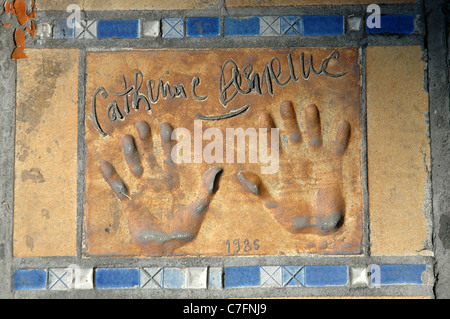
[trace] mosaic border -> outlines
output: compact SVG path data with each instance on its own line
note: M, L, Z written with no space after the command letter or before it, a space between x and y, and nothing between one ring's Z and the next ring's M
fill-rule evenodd
M343 265L293 265L259 266L203 267L161 267L119 268L111 267L81 268L75 265L65 268L23 269L17 269L13 275L12 286L14 290L61 290L78 289L82 290L91 289L103 290L118 289L220 289L243 288L265 288L306 289L312 287L365 287L399 285L428 285L427 280L430 269L424 264L384 264L365 267L354 267Z
M168 17L156 20L134 19L100 20L82 20L78 22L74 20L56 20L52 22L38 23L36 33L37 39L51 38L59 40L106 39L137 39L148 37L171 39L215 37L223 36L228 37L239 36L280 37L284 36L293 37L340 36L350 32L362 30L365 24L364 32L368 35L378 35L401 34L410 35L420 32L418 26L421 15L409 14L392 14L381 16L381 28L369 28L368 23L363 23L368 17L333 15L286 15L264 16L246 16L242 17L226 16L222 18L218 16L182 17ZM223 26L220 19L224 21Z

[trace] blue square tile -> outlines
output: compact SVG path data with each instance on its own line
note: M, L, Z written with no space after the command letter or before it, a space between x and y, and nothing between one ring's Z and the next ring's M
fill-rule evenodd
M295 36L301 35L303 31L302 29L302 25L300 21L302 17L296 16L282 16L280 19L280 23L281 33L282 35Z
M308 36L333 36L342 35L344 32L344 20L343 16L305 16L301 18L302 30L303 35Z
M12 286L14 290L41 290L46 288L47 276L47 272L42 269L17 269L13 275L12 282Z
M380 265L380 275L379 277L381 285L402 284L409 284L422 285L422 274L426 269L426 265Z
M113 268L100 268L96 270L95 277L95 285L97 289L116 289L135 288L139 287L140 274L139 269Z
M305 286L310 287L338 286L345 286L348 282L348 270L347 266L343 265L326 265L322 266L305 266Z
M183 269L177 268L164 268L163 279L163 288L172 289L181 289L185 287L186 280L185 279L185 275Z
M162 21L162 37L165 38L184 38L184 23L183 18L163 18Z
M140 20L134 19L132 20L99 20L97 23L97 38L138 38L140 35Z
M225 268L225 275L224 284L225 288L248 287L254 287L260 285L260 267L256 266L251 266L249 267L229 267Z
M223 268L219 267L210 267L208 270L208 288L212 288L219 289L223 288Z
M67 20L57 20L54 22L53 31L53 38L56 39L73 39L74 37L74 20L71 27L67 25Z
M369 34L394 33L392 34L409 34L413 32L415 28L415 23L414 23L416 16L414 15L381 15L380 18L380 28L370 28L366 22L366 32ZM367 17L368 20L370 17Z
M189 17L186 21L186 35L189 37L215 37L220 35L220 17Z
M288 287L293 287L304 286L305 284L305 278L304 266L283 266L282 269L282 285Z
M255 16L256 17L243 17L241 18L225 17L225 36L258 36L260 32L260 22L259 17Z

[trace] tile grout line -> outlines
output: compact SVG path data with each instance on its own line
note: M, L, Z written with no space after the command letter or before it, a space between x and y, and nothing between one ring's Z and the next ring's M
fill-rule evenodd
M11 181L11 212L9 232L10 236L10 260L13 261L14 259L14 223L15 201L15 152L16 144L15 146L16 134L16 116L17 94L17 87L18 61L13 62L13 75L14 79L12 80L14 93L13 95L14 99L11 105L13 109L11 121L12 129L12 134L11 141L12 145L11 150L12 155L11 156L12 160L10 165L11 165L12 176ZM12 278L14 269L12 262L9 268L10 273L9 278L10 279L9 284L11 291L12 296L16 295L15 294L12 288L13 282Z
M283 256L283 258L276 256L253 256L250 263L247 257L237 259L233 257L202 257L203 262L190 265L193 267L224 267L267 266L280 265L284 266L297 265L345 265L349 267L357 267L362 265L377 264L422 264L431 265L433 261L432 257L415 256L370 257L370 258L355 256L330 256L323 258L323 256L314 256L300 258L297 256ZM95 268L110 267L113 263L115 268L146 267L174 267L185 268L188 262L196 257L190 257L187 262L184 258L171 257L170 260L164 259L157 260L145 258L123 258L117 259L117 257L101 258L95 256L86 259L75 257L49 257L45 258L37 257L18 257L14 258L14 266L24 268L60 268L81 260L82 266L90 268Z
M77 246L76 253L78 264L79 266L82 260L84 216L85 188L86 155L85 129L86 95L86 90L85 86L86 82L86 49L82 47L79 51L78 82L78 158L77 162L78 167L77 172Z
M362 132L362 172L363 194L363 233L362 244L363 252L365 257L370 257L370 238L369 199L368 176L368 165L367 132L367 70L366 68L367 64L366 45L360 47L361 81L361 118L360 116Z
M449 75L448 66L448 47L446 29L447 29L445 11L446 1L424 1L425 5L427 36L425 43L428 55L428 88L430 124L431 178L433 236L433 251L435 256L434 281L433 293L435 298L450 298L450 290L448 289L450 282L449 272L450 268L450 246L448 245L450 220L448 213L450 209L450 194L449 190L450 180L448 173L449 164L448 159L449 153L449 137L448 126L450 122L450 106L448 86Z
M88 45L92 49L108 51L114 50L133 49L142 50L160 48L196 48L200 49L205 48L269 48L274 46L319 48L320 47L359 47L363 44L367 44L371 46L397 46L422 45L423 41L423 35L410 35L399 37L389 37L369 36L362 39L356 35L348 34L333 37L323 36L312 37L308 36L287 37L285 36L274 37L254 36L231 36L204 38L187 37L174 39L170 38L157 38L158 40L142 38L138 39L96 39L95 43L90 40L68 40L47 39L43 45L35 41L27 44L27 48L49 48L53 49L60 48L79 48Z
M132 288L85 289L50 290L46 289L34 290L16 290L17 298L28 298L32 297L37 298L75 298L79 297L84 298L148 298L163 299L167 298L174 299L216 299L239 298L308 297L322 296L335 297L376 297L385 296L390 297L394 296L403 297L418 297L429 296L428 287L408 284L400 284L396 285L382 286L379 288L363 288L359 287L339 286L305 287L255 287L251 286L247 287L212 289L178 288L152 288L148 289Z
M0 84L0 89L4 97L2 100L2 111L3 115L0 120L0 142L0 197L0 239L1 243L0 248L0 298L10 298L14 296L12 289L13 259L13 222L14 200L14 179L15 145L15 112L17 80L17 62L10 59L11 53L13 49L13 42L10 32L0 32L0 44L1 58L0 69L2 70L3 80Z

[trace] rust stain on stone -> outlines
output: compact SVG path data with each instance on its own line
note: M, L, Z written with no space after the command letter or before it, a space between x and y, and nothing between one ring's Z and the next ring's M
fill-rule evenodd
M14 37L16 47L13 52L11 56L12 59L22 59L27 57L24 51L25 49L25 35L22 29L16 29Z
M194 49L182 50L170 49L127 52L87 52L86 140L87 151L84 255L163 256L290 255L305 253L356 254L361 253L362 219L360 92L360 77L357 49ZM230 153L228 129L258 132L252 143L249 135L243 142L233 136L234 153ZM279 166L271 173L263 172L271 164L260 157L262 144L269 145L268 156L279 153ZM173 151L182 157L184 162L173 162ZM279 141L278 147L270 149L271 141ZM252 159L255 144L259 155ZM240 151L244 151L244 161L240 161Z
M25 49L25 36L24 31L29 33L31 37L34 37L36 30L35 23L33 20L36 16L36 9L35 0L31 0L30 7L29 9L25 0L13 0L11 3L9 0L5 0L4 5L4 13L11 14L16 17L19 27L16 27L14 33L14 38L16 46L11 55L11 59L23 59L27 57L24 51ZM4 26L9 27L11 23L5 23ZM29 22L29 25L26 23Z

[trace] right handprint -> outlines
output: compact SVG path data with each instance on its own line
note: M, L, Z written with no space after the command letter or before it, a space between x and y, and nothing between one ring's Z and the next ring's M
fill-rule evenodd
M303 130L297 120L296 112L292 103L288 101L283 101L280 106L280 115L282 120L281 139L279 144L280 162L277 192L269 191L270 187L266 187L262 177L245 170L238 171L237 178L246 191L260 198L264 208L273 216L275 220L291 233L310 233L327 234L335 232L343 223L346 207L342 187L342 160L350 143L351 127L348 121L343 120L338 123L335 132L322 132L321 121L327 121L321 118L319 108L313 104L307 106L301 110L303 121ZM259 127L269 129L276 128L272 116L268 113L261 113L259 120ZM323 134L332 134L332 143L324 145Z

